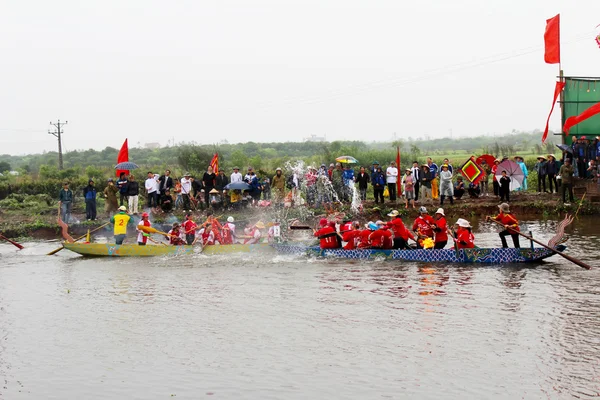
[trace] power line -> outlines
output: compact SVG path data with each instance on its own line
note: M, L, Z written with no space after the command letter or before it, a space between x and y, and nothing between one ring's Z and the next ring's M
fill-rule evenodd
M50 122L50 124L56 127L56 131L48 131L48 134L50 134L58 138L58 145L59 165L59 170L63 170L63 160L62 147L61 134L63 133L60 128L68 123L68 120L63 123L61 123L59 119L57 123Z

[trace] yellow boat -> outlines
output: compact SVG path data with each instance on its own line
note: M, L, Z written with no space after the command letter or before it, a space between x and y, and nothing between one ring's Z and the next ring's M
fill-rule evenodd
M128 244L118 245L110 243L63 243L64 248L79 254L86 256L100 256L127 257L131 256L136 257L153 256L178 255L198 253L202 251L201 246L192 246L154 245L148 245L142 246L135 244Z

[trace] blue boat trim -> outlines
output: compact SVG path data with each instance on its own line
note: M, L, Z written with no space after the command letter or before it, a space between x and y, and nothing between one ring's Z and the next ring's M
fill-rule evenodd
M381 259L428 262L470 263L525 263L536 262L552 256L554 252L545 248L490 248L456 249L430 249L400 250L362 249L351 250L335 249L321 249L317 246L306 246L294 244L273 244L272 246L279 252L283 254L302 255L309 255L333 258L362 259ZM567 246L559 245L556 250L563 251Z

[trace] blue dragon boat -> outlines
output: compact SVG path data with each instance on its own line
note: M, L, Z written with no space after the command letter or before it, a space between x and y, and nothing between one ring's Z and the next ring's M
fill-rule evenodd
M397 260L417 262L473 263L485 263L489 264L506 263L531 263L538 262L555 254L552 250L540 247L530 248L487 248L457 249L423 249L401 250L365 249L346 250L342 249L322 249L318 246L309 246L297 244L271 244L279 253L291 255L304 255L329 258L356 259L378 259ZM559 244L555 249L562 252L567 247Z

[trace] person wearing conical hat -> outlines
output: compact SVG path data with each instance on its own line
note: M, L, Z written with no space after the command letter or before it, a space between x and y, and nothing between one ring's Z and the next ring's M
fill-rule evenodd
M470 223L466 219L459 218L455 224L455 235L454 235L457 248L474 248L474 237Z
M546 159L543 155L537 156L537 161L534 167L538 177L537 180L538 193L547 192L546 187L547 163Z
M511 235L513 242L515 248L520 248L519 237L520 228L519 227L519 223L515 216L510 212L510 207L508 203L503 203L498 206L500 210L498 215L494 217L487 216L485 220L492 220L497 221L504 225L505 229L499 233L501 240L503 249L508 247L508 245L505 236Z

